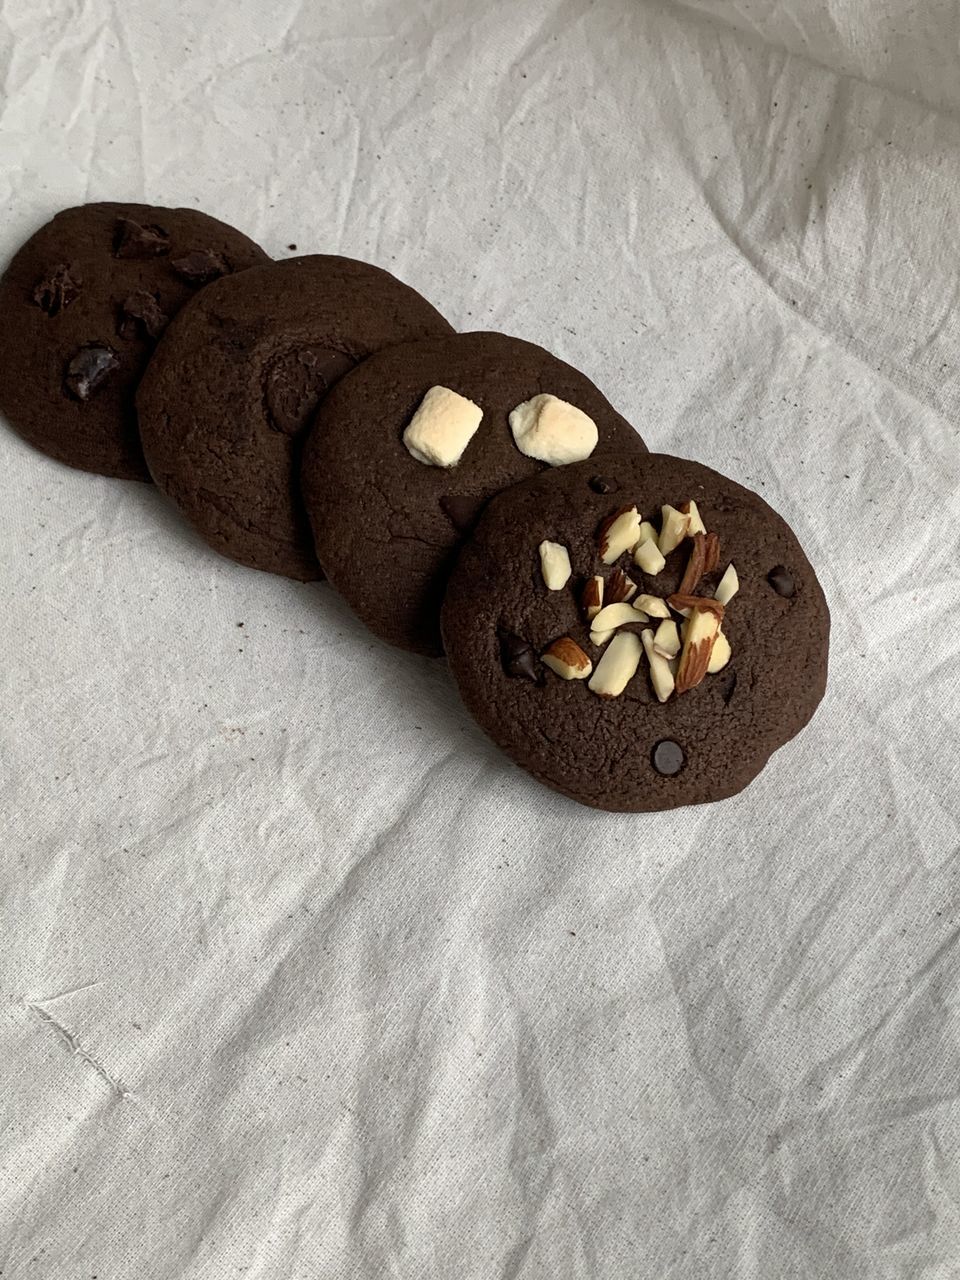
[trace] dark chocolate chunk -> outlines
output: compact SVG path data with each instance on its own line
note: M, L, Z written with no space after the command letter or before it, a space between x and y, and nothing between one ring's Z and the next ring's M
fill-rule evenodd
M99 388L111 372L119 367L120 362L115 352L107 347L95 344L78 349L68 364L64 380L67 390L76 398L82 401L87 401L95 390Z
M605 494L617 491L619 487L616 481L597 475L590 478L589 482L589 487L595 492L599 494Z
M783 565L777 565L767 575L768 581L773 590L782 597L789 598L795 594L795 586L793 576Z
M49 273L35 285L32 299L48 315L55 316L79 296L82 281L78 276L73 274L69 265L61 263L51 269Z
M143 225L131 219L121 218L117 220L114 242L114 256L121 259L151 258L168 254L170 250L169 234L162 228L156 225Z
M161 310L157 298L152 294L145 291L137 291L127 296L120 309L117 330L120 337L126 340L132 340L142 333L152 339L158 338L168 322L168 318Z
M170 261L171 268L182 279L191 284L205 284L230 272L230 267L222 255L207 249L196 249Z
M475 497L470 497L463 495L445 495L439 499L439 504L444 513L458 532L468 532L473 526L483 506L482 500Z
M502 666L508 677L527 679L539 685L544 684L544 678L539 669L537 656L528 642L513 633L501 630L499 634Z
M725 673L721 677L721 695L725 705L729 705L735 694L737 685L737 675L735 671L730 671L729 675Z
M674 740L666 739L657 743L654 748L651 757L653 765L657 772L664 776L673 776L680 772L685 760L684 751Z
M298 435L309 423L326 391L355 365L355 361L338 350L318 345L293 348L276 356L269 364L264 375L264 398L271 427L289 436Z

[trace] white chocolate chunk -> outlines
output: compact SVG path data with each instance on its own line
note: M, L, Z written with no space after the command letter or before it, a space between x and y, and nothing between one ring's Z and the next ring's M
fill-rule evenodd
M608 605L601 609L592 622L592 626L596 631L613 630L627 623L637 623L641 619L631 603L620 602Z
M590 659L576 643L569 636L563 636L551 644L542 656L543 664L564 680L586 679L592 672L593 665Z
M403 443L414 458L424 464L448 468L456 466L479 426L483 415L480 407L468 399L447 388L437 385L428 390L403 434Z
M635 506L626 508L610 517L602 523L598 532L599 550L603 563L609 565L613 563L626 551L630 550L636 545L639 535L639 515Z
M640 543L634 552L634 563L650 576L655 576L661 572L665 565L665 560L659 549L656 541L652 539Z
M545 541L540 544L539 549L542 576L545 584L550 591L562 590L571 576L572 569L568 551L564 545L549 541Z
M675 681L670 662L656 651L654 640L654 632L648 628L642 632L641 639L649 664L652 684L658 700L662 703L666 701L674 691Z
M640 525L640 534L638 542L638 546L644 542L649 541L658 542L658 535L654 525L648 521L642 521Z
M667 618L671 616L669 607L664 599L647 594L642 594L633 599L633 607L646 613L651 617L662 618Z
M667 659L674 659L681 649L681 641L676 622L670 619L661 622L654 634L653 641L654 647L659 654Z
M662 515L662 524L658 544L661 554L665 556L675 549L687 535L691 516L682 513L671 505L665 505L661 507Z
M682 513L688 515L688 525L687 536L692 537L697 533L702 533L706 535L707 531L699 512L696 502L691 500L687 503L683 504Z
M708 674L715 674L724 668L731 659L732 651L728 640L720 629L716 636L707 669Z
M715 597L725 607L739 590L739 580L737 572L732 562L731 562L722 577L715 591Z
M583 460L590 456L598 442L598 432L595 422L583 411L551 394L540 394L514 408L509 415L509 423L517 448L526 456L557 466Z
M614 636L599 661L588 684L588 688L599 696L607 698L617 697L621 694L635 674L643 651L641 641L635 633L621 631Z

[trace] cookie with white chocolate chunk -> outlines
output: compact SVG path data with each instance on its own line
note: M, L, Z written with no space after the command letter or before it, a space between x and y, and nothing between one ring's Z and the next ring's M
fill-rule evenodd
M449 664L468 710L499 746L541 782L584 804L615 811L649 811L718 800L739 792L760 772L770 755L804 727L824 694L827 670L830 613L814 572L790 528L759 496L703 465L663 455L629 454L593 459L544 473L492 499L466 544L448 584L441 625ZM563 548L571 570L561 588L549 589L540 570L542 545Z
M498 333L469 333L404 343L375 354L338 382L322 404L301 462L301 483L319 560L332 584L370 629L389 643L424 654L440 653L439 613L446 579L460 544L488 500L503 489L543 472L590 459L596 463L607 453L646 452L642 440L587 377L537 345ZM559 592L566 588L569 570L562 547L545 538L530 572L538 584Z

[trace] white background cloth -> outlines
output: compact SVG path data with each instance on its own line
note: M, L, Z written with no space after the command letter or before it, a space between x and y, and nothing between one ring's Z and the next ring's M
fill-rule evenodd
M0 432L3 846L0 945L0 1269L5 1280L352 1280L356 1278L950 1280L960 1276L958 798L960 547L957 282L960 257L960 15L949 0L701 0L690 8L654 0L166 0L3 0L0 6L2 257L60 207L98 198L195 205L238 225L273 253L334 251L373 260L420 289L460 328L495 327L544 344L589 373L654 448L697 458L757 489L790 521L820 573L834 616L829 693L811 725L742 796L719 805L641 817L597 814L553 795L510 766L466 718L442 664L391 651L364 633L330 591L245 570L210 553L150 488L71 472Z

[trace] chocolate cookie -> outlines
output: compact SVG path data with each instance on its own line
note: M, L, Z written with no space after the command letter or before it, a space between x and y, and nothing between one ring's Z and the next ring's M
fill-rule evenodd
M617 811L648 811L719 800L740 791L758 774L771 754L805 726L825 692L830 617L821 587L794 534L759 496L702 465L662 455L632 455L591 461L552 471L501 494L488 505L451 576L441 618L449 664L467 708L498 745L541 782L586 805Z
M137 430L133 393L164 326L197 290L214 278L269 261L265 253L240 232L196 210L161 208L135 204L97 203L64 210L33 235L14 257L0 282L0 304L5 336L0 351L0 408L16 431L37 448L70 466L115 477L148 480Z
M382 351L343 379L323 403L304 451L301 480L319 559L329 579L365 623L387 642L428 655L441 652L439 616L445 582L458 548L486 501L504 488L537 474L550 463L591 452L645 450L641 439L586 376L536 345L500 334L480 332L428 339ZM534 410L515 415L512 429L509 416L534 401Z
M299 493L297 471L303 434L327 390L359 362L380 348L414 338L453 332L441 315L420 294L379 268L345 258L315 255L277 262L212 284L169 327L155 354L137 397L143 448L154 480L214 549L244 564L305 581L321 576Z

